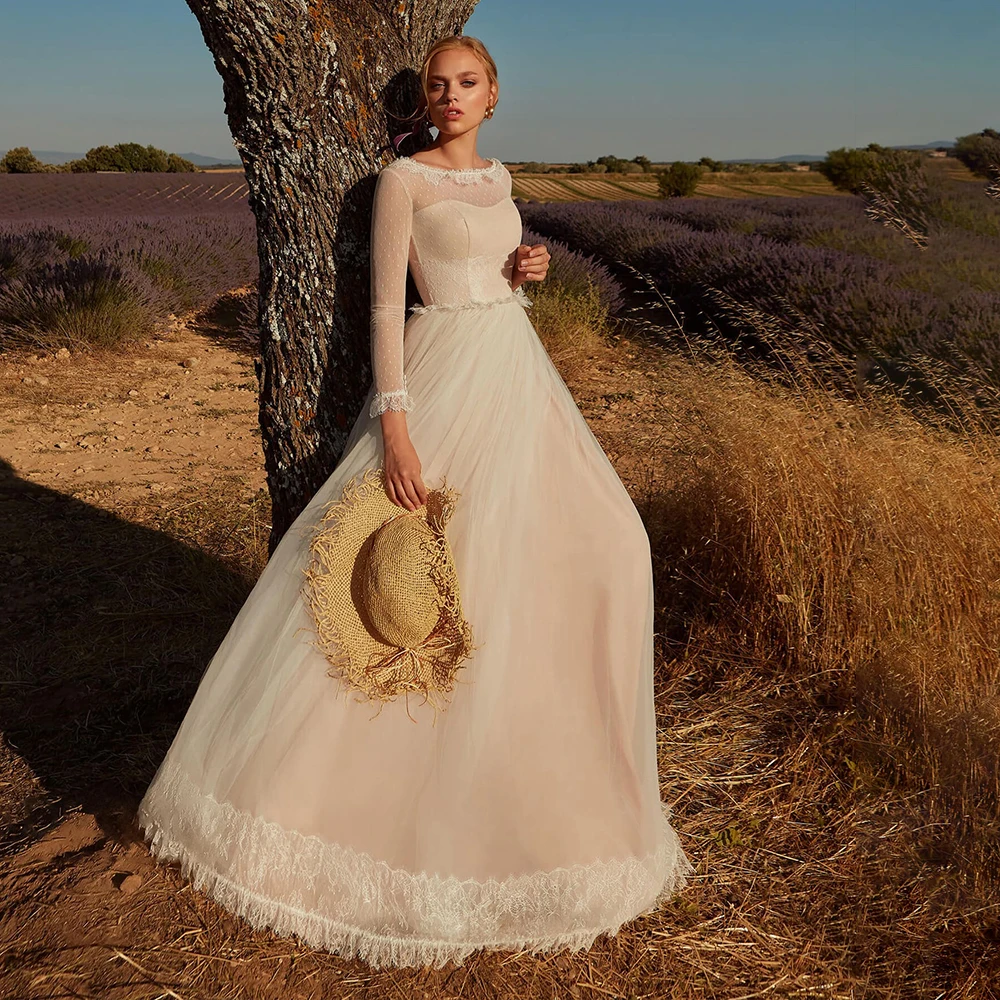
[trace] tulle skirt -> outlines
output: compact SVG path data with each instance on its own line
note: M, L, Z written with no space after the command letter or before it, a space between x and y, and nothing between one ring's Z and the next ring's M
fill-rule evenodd
M174 740L139 806L138 820L157 859L179 862L185 878L251 924L378 967L457 964L478 948L544 952L581 949L656 907L684 886L691 868L660 795L653 695L653 586L648 536L635 506L542 345L525 311L523 295L483 303L425 308L406 320L403 361L413 405L406 420L429 489L445 480L461 494L447 529L465 612L477 646L440 712L416 694L377 707L327 674L302 591L311 535L347 480L381 464L381 428L366 399L337 467L285 534L207 668Z

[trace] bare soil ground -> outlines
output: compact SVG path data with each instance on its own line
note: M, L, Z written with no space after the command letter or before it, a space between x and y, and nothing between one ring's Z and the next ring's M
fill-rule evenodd
M0 551L12 604L6 609L0 686L0 997L36 1000L77 997L146 1000L452 998L834 998L991 997L1000 976L996 912L952 865L942 864L921 814L920 795L878 779L862 765L849 714L823 701L823 678L786 678L764 665L721 663L695 648L678 660L660 655L656 679L663 793L675 806L675 823L697 871L688 889L657 914L642 917L578 955L479 954L459 968L381 972L249 927L190 888L172 866L154 864L134 824L134 811L212 655L261 569L269 516L259 446L252 350L218 315L177 321L134 355L100 363L81 357L7 360L0 371L3 420ZM630 489L657 545L657 497L671 486L671 451L688 417L655 350L621 342L583 357L557 359L582 410Z
M106 497L114 502L170 493L181 484L210 483L219 476L239 476L251 494L265 485L257 424L257 385L251 358L220 345L200 326L175 320L145 345L144 350L115 361L67 351L39 354L25 352L5 362L0 370L0 404L4 413L2 457L31 481L60 491Z

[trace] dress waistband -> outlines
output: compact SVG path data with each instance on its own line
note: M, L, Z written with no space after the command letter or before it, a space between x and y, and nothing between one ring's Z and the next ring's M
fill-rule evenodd
M481 300L471 300L466 302L450 304L446 303L423 305L415 305L410 307L410 311L414 314L444 310L448 311L481 308L512 301L517 302L527 310L531 307L532 302L524 293L520 285L516 290L491 299Z

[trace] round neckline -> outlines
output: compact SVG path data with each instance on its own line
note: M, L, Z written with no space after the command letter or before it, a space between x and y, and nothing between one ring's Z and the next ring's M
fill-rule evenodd
M496 168L501 161L493 157L488 157L490 164L484 167L462 168L451 168L438 166L415 160L413 157L405 157L401 158L419 167L441 173L460 174L476 174L485 173Z

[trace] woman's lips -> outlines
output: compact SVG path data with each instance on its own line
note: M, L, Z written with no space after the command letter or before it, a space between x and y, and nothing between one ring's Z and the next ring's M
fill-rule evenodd
M444 112L444 117L450 119L456 119L462 116L463 112L457 109L452 109Z

